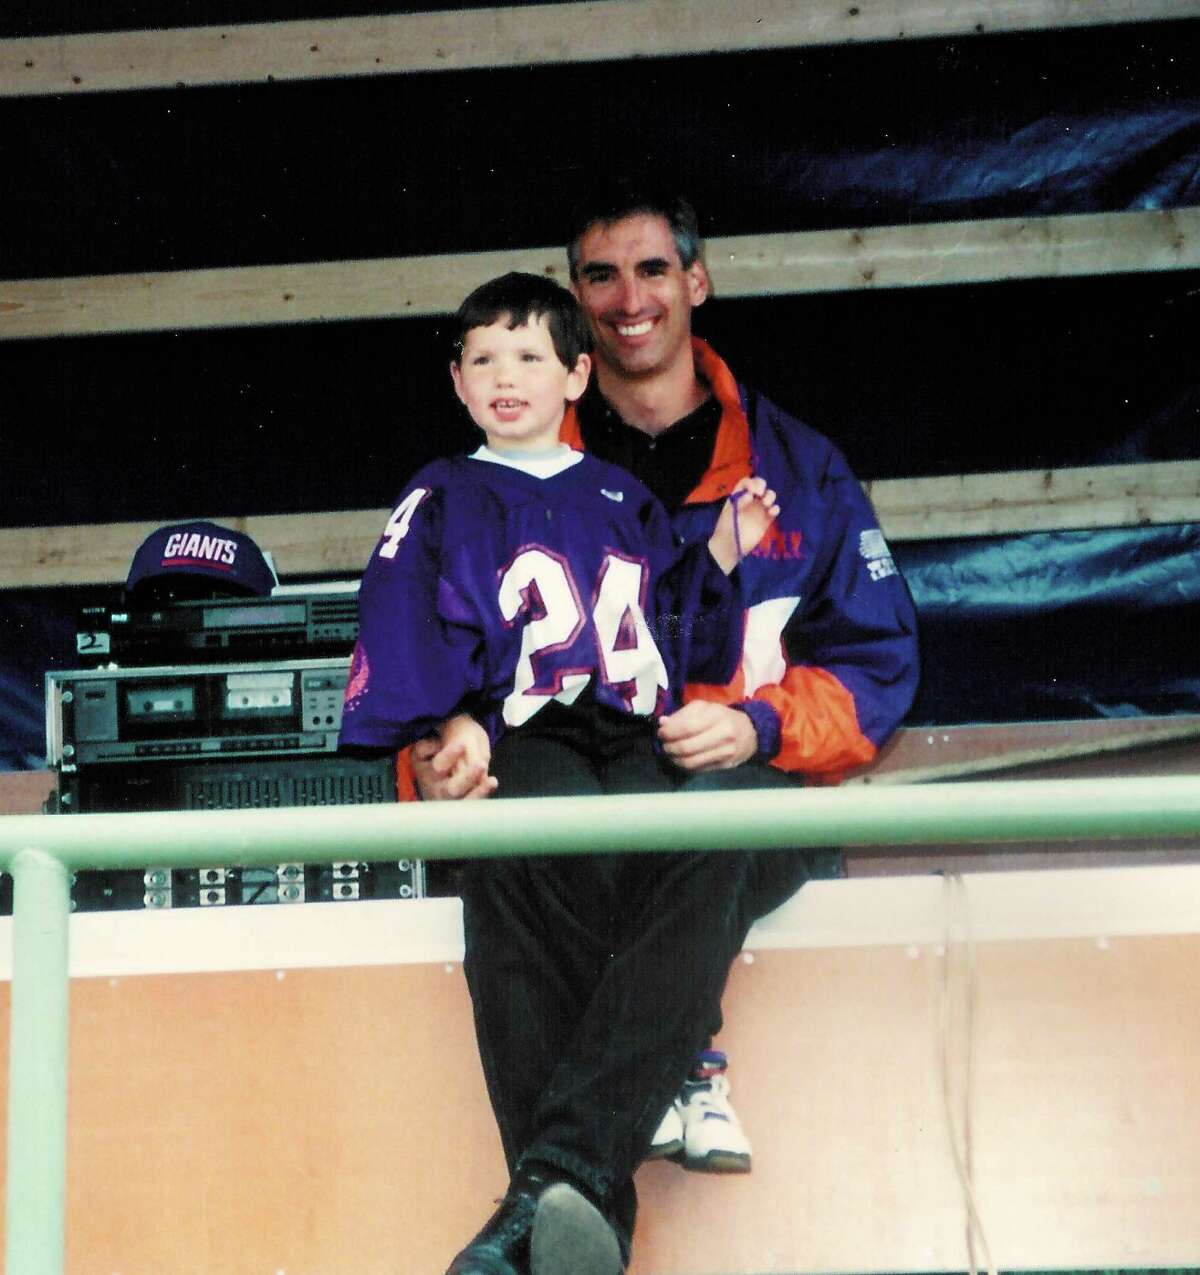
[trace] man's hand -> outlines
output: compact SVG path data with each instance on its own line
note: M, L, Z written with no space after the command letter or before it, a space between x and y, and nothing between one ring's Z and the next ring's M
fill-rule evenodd
M421 798L426 801L490 798L497 787L497 780L487 772L490 759L490 742L486 732L468 714L461 714L443 723L437 735L417 741L411 751L415 782Z
M747 713L727 706L701 700L695 700L660 720L658 734L668 757L681 769L692 772L728 769L741 765L756 754L758 747L757 735L752 721Z

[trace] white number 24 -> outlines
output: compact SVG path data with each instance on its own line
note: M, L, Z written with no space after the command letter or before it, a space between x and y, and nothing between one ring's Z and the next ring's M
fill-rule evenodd
M590 680L592 668L549 667L540 679L537 665L554 652L567 649L577 639L585 623L581 597L565 560L542 548L530 547L519 553L501 577L499 599L502 617L511 624L535 596L540 599L539 614L525 625L513 688L504 702L503 719L512 727L528 721L550 698L571 704ZM596 583L592 620L596 637L598 666L596 670L602 681L616 688L636 714L650 714L668 683L665 665L648 627L642 606L647 572L644 564L609 552L602 563Z

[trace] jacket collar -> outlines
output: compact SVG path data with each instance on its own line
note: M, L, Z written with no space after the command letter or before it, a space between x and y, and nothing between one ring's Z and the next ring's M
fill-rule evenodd
M725 498L738 480L752 473L749 424L742 406L737 384L729 368L705 341L693 335L692 346L697 374L710 386L722 409L712 460L698 485L687 497L685 504L709 502ZM577 450L583 450L583 442L576 408L574 403L568 405L560 431L561 440Z

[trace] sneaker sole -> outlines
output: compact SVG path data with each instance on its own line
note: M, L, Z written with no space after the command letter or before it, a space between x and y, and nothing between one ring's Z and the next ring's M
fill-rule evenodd
M684 1151L684 1139L677 1139L673 1141L650 1146L644 1160L650 1161L657 1160L678 1160Z
M725 1151L713 1151L703 1157L685 1156L681 1162L684 1168L693 1172L720 1174L745 1174L752 1171L751 1155Z
M575 1189L561 1182L547 1188L539 1198L530 1241L530 1275L621 1275L622 1267L619 1245L615 1234L603 1215Z

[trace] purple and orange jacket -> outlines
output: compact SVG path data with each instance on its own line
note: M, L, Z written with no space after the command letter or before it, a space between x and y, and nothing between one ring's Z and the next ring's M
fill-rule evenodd
M723 408L711 465L672 522L687 543L709 536L722 501L739 479L751 473L763 476L780 497L781 513L773 528L740 567L742 593L747 608L742 662L732 681L723 686L690 685L684 696L743 706L755 722L763 755L775 766L822 783L836 783L848 770L870 763L909 709L918 683L918 654L914 608L867 498L840 452L826 439L754 391L737 383L727 366L703 340L693 339L696 366ZM579 449L583 447L575 410L569 409L560 436Z

